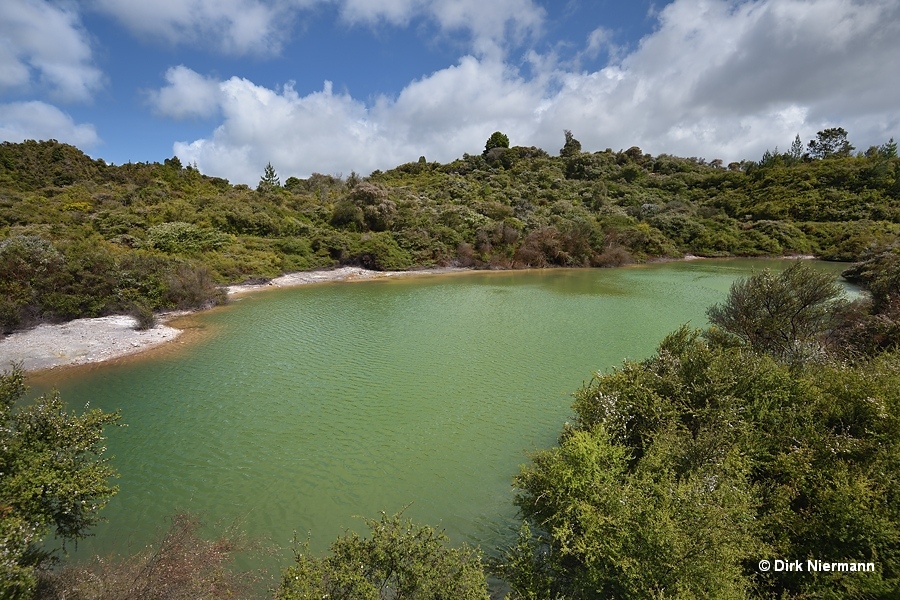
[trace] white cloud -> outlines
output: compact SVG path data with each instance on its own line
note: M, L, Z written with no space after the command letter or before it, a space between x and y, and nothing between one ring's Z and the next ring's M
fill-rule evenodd
M425 156L431 160L450 161L466 152L479 153L491 131L501 129L516 139L523 140L532 134L535 105L540 102L541 87L523 82L501 63L464 57L459 64L412 83L395 99L380 97L370 107L346 94L336 94L328 81L321 91L301 97L290 85L274 90L259 86L245 79L233 78L220 84L220 107L224 120L209 139L175 143L175 152L183 161L196 162L204 172L226 177L238 182L252 183L257 180L264 165L270 161L283 176L308 176L311 172L348 173L352 170L367 173L377 168L387 168Z
M658 25L632 53L596 72L569 72L551 56L528 55L535 76L527 79L492 52L461 58L458 63L408 84L396 97L380 97L368 104L330 89L301 97L289 86L274 91L236 77L221 84L222 123L209 138L176 144L176 154L213 174L253 184L269 160L284 177L390 168L423 155L432 160L449 161L465 152L478 153L492 130L503 130L515 144L540 146L553 153L563 144L562 129L571 129L587 150L641 146L643 151L735 160L759 157L766 148L786 148L798 132L805 141L827 126L842 126L850 132L850 140L861 149L900 136L900 77L900 5L893 0L759 0L740 2L721 0L676 0L657 13ZM420 0L396 0L377 4L386 20L401 9L427 10ZM184 81L168 80L173 97L200 77L183 72ZM588 54L606 41L596 32L582 42Z
M169 84L158 91L150 93L150 100L156 112L162 115L179 119L190 117L209 117L215 114L219 107L220 87L219 82L213 79L207 78L182 65L167 70L165 77Z
M876 0L860 3L844 0L760 0L749 2L728 2L721 0L676 0L658 13L659 25L630 56L598 72L563 75L564 87L551 99L544 120L545 136L556 135L560 126L572 129L587 148L640 146L646 151L731 159L756 158L766 149L779 145L784 150L798 133L807 141L820 129L837 124L844 126L859 146L884 142L900 124L900 77L900 5L892 0Z
M188 163L196 161L204 172L221 175L238 182L255 183L267 162L271 162L285 178L291 175L308 175L313 171L336 173L344 168L361 170L384 161L398 161L398 144L391 145L375 124L368 122L366 106L344 94L335 94L327 81L322 91L301 97L288 85L277 91L258 86L245 79L233 78L221 84L220 108L224 117L223 123L209 139L175 143L175 154Z
M478 55L500 56L508 43L519 43L539 33L546 15L544 10L532 0L493 0L489 2L476 0L339 0L341 14L349 23L374 25L383 21L396 25L407 26L414 17L422 17L433 20L444 33L464 31L471 35L471 50Z
M0 104L0 140L18 143L28 139L41 140L54 139L83 148L95 146L100 141L92 124L76 124L71 117L54 106L38 101Z
M151 38L160 38L169 43L210 46L228 54L278 54L291 32L294 23L312 15L311 9L333 4L348 24L374 27L386 23L396 26L406 26L415 19L424 19L434 22L444 34L463 32L469 33L472 50L478 54L499 53L508 42L518 43L538 33L546 12L532 0L493 0L487 3L480 0L160 0L150 3L127 0L91 0L94 7L115 17L134 33Z
M288 32L287 7L279 2L273 3L260 0L156 0L152 2L136 2L132 0L93 0L93 5L98 9L115 17L134 33L150 38L159 38L171 44L209 45L227 54L277 54Z
M82 28L77 13L65 7L40 0L4 0L0 5L0 91L30 92L35 88L47 88L55 99L66 101L86 101L102 85L103 73L93 65L91 48L87 35Z

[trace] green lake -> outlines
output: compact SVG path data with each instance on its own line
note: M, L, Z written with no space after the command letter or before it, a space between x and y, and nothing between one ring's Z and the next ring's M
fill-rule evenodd
M346 528L363 529L361 518L405 509L407 517L444 528L454 544L465 541L488 550L509 540L516 522L511 479L530 451L551 446L570 412L571 394L595 372L650 355L661 338L684 323L704 327L706 307L723 299L733 281L763 268L784 269L787 260L697 260L614 269L475 272L314 285L249 294L226 307L190 317L188 340L136 360L51 373L35 380L35 393L56 385L70 407L92 406L121 411L124 427L110 430L108 447L119 476L120 492L103 512L108 521L94 530L97 536L79 544L79 554L134 550L146 544L177 511L190 511L224 527L236 522L249 533L286 547L295 532L320 551ZM818 267L838 274L847 265L816 263Z

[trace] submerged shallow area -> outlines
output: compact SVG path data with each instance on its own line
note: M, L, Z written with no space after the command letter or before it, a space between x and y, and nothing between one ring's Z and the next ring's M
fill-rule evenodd
M287 546L295 532L319 551L347 528L363 530L362 518L406 509L406 516L444 528L454 543L465 541L489 549L508 541L516 524L511 479L530 451L552 445L570 411L570 394L595 373L650 354L662 337L684 323L705 327L705 308L724 298L732 282L764 267L785 268L789 261L732 260L663 263L619 269L476 272L308 286L246 296L229 306L190 317L194 340L136 360L42 375L32 382L35 394L56 386L70 406L121 410L124 427L110 430L108 444L121 491L103 512L109 521L95 529L96 536L79 544L78 555L133 551L147 543L175 511L191 511L225 527L235 522L248 533ZM843 265L817 263L820 268L838 273Z

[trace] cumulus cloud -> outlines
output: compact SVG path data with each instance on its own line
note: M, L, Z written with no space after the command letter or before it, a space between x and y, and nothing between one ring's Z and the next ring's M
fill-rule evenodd
M131 0L93 0L93 7L116 18L134 33L176 44L204 45L229 54L277 54L290 35L293 24L312 18L314 8L334 6L344 21L352 25L377 26L386 23L397 26L405 26L415 19L425 19L436 24L440 32L468 32L473 51L480 54L500 52L507 42L520 42L539 31L546 12L532 0L493 0L489 3L478 0L158 0L152 3L136 3Z
M0 3L0 91L30 92L37 88L46 88L56 99L64 101L86 101L102 85L103 73L94 66L88 37L82 28L77 13L63 6L39 0L6 0Z
M307 175L314 171L337 172L343 168L361 170L385 161L398 161L402 143L383 133L376 124L369 121L366 105L345 94L335 94L327 81L322 91L300 97L290 85L274 90L259 86L245 79L235 77L221 83L220 107L224 120L209 139L175 143L175 154L185 161L198 163L205 172L222 175L238 182L253 183L258 179L264 165L270 162L285 175Z
M546 118L560 124L571 114L583 114L583 128L573 124L570 128L582 131L582 141L593 147L645 145L655 151L744 158L780 143L784 148L796 133L809 140L818 129L838 123L856 123L856 134L884 141L898 124L898 108L893 99L900 97L900 82L894 74L900 71L900 5L890 0L877 0L861 3L844 0L762 0L738 3L715 0L677 0L660 12L658 29L642 41L638 49L618 63L596 73L569 75Z
M190 117L210 117L216 113L219 105L220 85L218 81L205 77L182 65L168 69L165 76L168 85L155 92L150 92L150 103L158 114L178 119Z
M172 44L208 45L228 54L274 54L279 52L287 34L286 17L289 8L282 2L271 3L260 0L157 0L153 2L135 2L131 0L93 0L94 7L113 16L138 35L163 40Z
M657 13L658 25L632 52L593 72L571 71L548 55L530 54L532 76L523 77L519 70L494 53L467 55L456 64L409 83L398 95L365 102L330 89L301 97L289 86L272 90L237 77L220 84L219 106L223 121L209 138L175 144L176 154L210 173L253 184L268 160L285 176L384 169L422 156L446 162L466 152L478 153L492 130L505 131L514 144L541 146L552 153L563 144L562 129L571 129L587 150L641 146L643 151L735 160L759 157L766 148L787 147L798 132L805 141L827 126L843 126L860 149L900 134L900 77L900 6L893 0L758 0L739 2L720 0L676 0ZM203 78L181 71L183 79L169 78L169 92L174 96ZM379 4L389 19L389 7L423 10L418 0L395 0ZM583 52L591 53L606 40L597 30L583 41Z
M344 19L352 23L372 24L384 21L397 25L407 25L413 17L423 17L434 21L442 31L449 32L467 31L471 37L472 51L479 55L499 55L507 43L518 43L539 33L546 15L544 10L532 0L495 0L488 2L476 0L340 0L341 12Z
M257 85L246 79L233 78L220 83L219 107L224 121L209 138L175 144L175 153L184 161L196 161L202 170L240 182L253 183L258 179L262 168L270 160L283 175L308 176L311 172L348 173L352 170L366 173L377 168L387 168L426 155L429 159L447 161L469 152L479 152L491 131L500 128L521 140L533 134L535 105L541 101L541 87L519 79L505 64L468 57L462 59L459 64L412 83L396 98L380 97L369 106L345 93L335 93L328 81L321 91L301 96L289 85L274 90Z
M0 140L14 142L19 142L30 139L39 140L54 139L83 148L95 146L100 141L93 124L76 124L71 117L54 106L38 101L0 104Z

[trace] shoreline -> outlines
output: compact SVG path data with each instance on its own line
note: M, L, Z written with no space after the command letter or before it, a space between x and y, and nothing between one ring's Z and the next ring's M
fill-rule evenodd
M175 340L185 331L168 325L168 321L199 311L178 311L157 314L157 323L153 328L140 331L135 329L136 319L125 314L94 318L83 318L60 324L42 324L30 329L17 331L0 339L0 372L8 371L14 364L21 364L25 373L32 374L57 369L105 362L144 352ZM373 271L356 267L343 267L331 270L288 273L265 283L226 286L228 296L233 297L263 290L329 282L370 280L390 277L440 274L469 271L461 268L440 268L411 271Z
M17 331L0 339L0 372L6 371L15 363L21 363L24 371L31 374L61 368L100 363L144 352L177 339L184 330L167 325L169 321L197 311L182 311L157 314L157 325L151 329L140 331L134 329L136 321L133 317L125 315L77 319L63 324L43 324L27 330ZM469 268L447 267L405 271L375 271L357 267L342 267L332 270L303 271L285 274L264 283L231 285L225 288L229 298L260 291L321 283L361 281L388 278L470 272L475 271ZM704 260L704 257L687 255L679 259L663 259L651 262ZM814 259L814 256L786 256L778 258Z
M225 287L229 296L269 289L273 289L319 283L350 281L359 281L394 277L441 274L472 271L472 269L452 267L445 267L403 271L377 271L356 267L347 266L329 270L300 271L282 275L264 283L254 284L238 284Z

